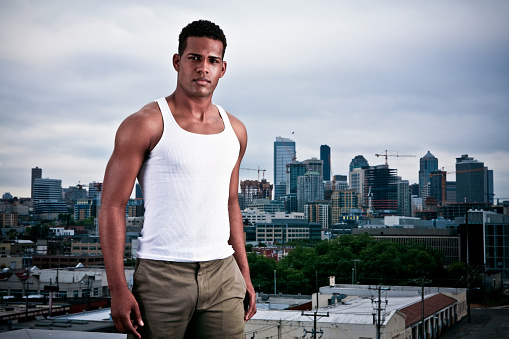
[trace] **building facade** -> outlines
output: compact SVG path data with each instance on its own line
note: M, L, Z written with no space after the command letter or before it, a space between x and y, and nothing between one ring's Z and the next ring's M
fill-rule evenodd
M33 168L32 167L31 176L31 198L34 199L34 187L35 179L39 179L42 178L42 169L37 167Z
M398 215L402 216L411 217L412 215L412 206L411 191L409 185L409 180L404 180L398 179L397 184L398 207Z
M397 213L398 207L398 194L396 169L391 169L386 165L379 165L377 166L373 166L366 170L366 181L365 192L367 188L371 193L371 205L374 211L382 213Z
M342 215L350 213L351 210L360 208L360 202L359 195L355 189L351 189L349 190L340 190L336 191L332 194L331 201L331 223L336 224L342 221Z
M329 146L327 145L321 145L320 148L320 158L323 162L323 180L326 181L330 181L331 179L331 151Z
M489 175L487 167L485 168L484 163L476 160L466 154L456 159L456 202L463 203L480 203L488 201L488 197L492 196L493 190L493 176L492 171Z
M324 188L323 181L319 172L309 171L305 175L298 177L297 200L298 208L298 212L304 212L304 204L324 199Z
M434 156L428 150L427 154L420 158L419 181L419 197L424 198L428 197L430 194L430 182L431 180L430 173L438 170L438 159Z
M276 137L276 141L274 143L274 199L277 200L286 194L287 175L286 174L286 165L293 162L296 158L296 145L294 141L290 139L281 137Z

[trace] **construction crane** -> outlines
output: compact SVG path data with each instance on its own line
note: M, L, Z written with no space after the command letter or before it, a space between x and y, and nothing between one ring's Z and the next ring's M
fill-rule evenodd
M380 157L382 156L385 157L385 165L388 166L388 158L389 156L398 157L415 157L417 156L413 155L400 154L397 150L395 154L391 154L387 153L390 151L386 150L380 154L375 154L375 156Z
M259 166L258 167L257 169L247 168L239 168L242 170L248 170L257 171L258 173L258 181L260 181L259 175L261 171L262 173L263 171L263 178L264 180L265 171L267 170L262 169L261 170Z
M285 142L283 137L279 136L281 142L282 142L286 149L292 160L293 163L296 159L296 151L295 149L294 154L291 153L288 147ZM293 131L292 134L294 134Z

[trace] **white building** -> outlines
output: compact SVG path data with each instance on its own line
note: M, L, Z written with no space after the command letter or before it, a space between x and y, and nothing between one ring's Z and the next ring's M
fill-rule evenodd
M56 236L60 237L61 236L74 236L74 230L71 229L67 230L65 228L61 227L53 227L55 228L50 228L50 229L55 235Z
M245 337L264 338L268 337L279 338L312 338L312 331L316 330L319 337L324 338L376 338L379 329L381 339L416 339L422 330L421 321L424 316L424 329L426 338L435 338L439 333L459 320L466 315L466 298L464 289L424 288L424 315L420 311L422 308L421 287L395 286L381 288L379 293L376 286L348 285L335 285L320 288L320 294L313 296L312 303L313 311L277 310L259 310L251 320L246 323ZM315 308L317 312L316 329L314 329L314 312ZM381 305L379 313L377 306Z
M270 213L251 208L246 208L246 209L242 211L242 216L243 220L247 219L250 225L254 225L257 223L270 223L272 219Z

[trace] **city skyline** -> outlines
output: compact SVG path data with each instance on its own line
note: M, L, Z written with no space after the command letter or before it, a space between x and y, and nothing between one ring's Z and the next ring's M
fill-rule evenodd
M507 31L509 24L509 2L490 0L489 4L472 1L409 3L398 0L387 3L334 1L275 3L262 1L247 5L231 1L220 4L175 4L155 0L149 4L126 0L120 8L115 3L66 1L40 2L1 2L0 8L0 192L20 197L30 196L31 167L43 168L43 177L61 179L63 187L103 180L105 165L112 151L115 131L122 120L148 102L169 94L174 90L175 74L171 66L171 56L177 49L177 36L183 26L192 20L206 18L218 23L224 30L228 40L225 58L229 66L213 100L245 123L249 135L248 148L241 167L266 170L265 177L273 183L273 141L276 136L296 141L297 161L320 157L320 145L330 145L332 173L346 175L350 160L361 153L371 165L383 164L385 159L374 156L388 150L416 156L412 158L388 158L389 166L398 170L398 177L418 184L419 159L429 150L439 161L438 167L450 172L455 170L455 159L466 153L494 171L494 198L509 198L509 77ZM240 180L257 179L256 171L241 171ZM447 181L455 181L455 175L448 175Z

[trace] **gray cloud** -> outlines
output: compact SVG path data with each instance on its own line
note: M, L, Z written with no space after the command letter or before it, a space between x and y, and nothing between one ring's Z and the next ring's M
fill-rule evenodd
M387 149L417 156L413 158L390 158L389 163L405 179L416 183L419 159L429 150L439 158L439 166L454 170L455 157L468 153L495 171L495 193L500 197L509 197L509 114L509 45L506 40L509 29L509 2L431 1L417 3L398 1L325 1L259 2L247 4L235 1L173 5L163 1L144 3L133 1L33 1L0 2L0 193L7 191L20 196L29 196L30 167L43 167L43 176L63 179L64 187L78 182L101 181L105 166L112 149L115 130L120 122L147 102L171 93L176 85L170 58L177 48L177 35L185 24L198 18L207 18L221 24L228 38L227 54L228 68L213 100L244 121L249 133L249 144L243 167L267 169L266 177L272 181L273 142L276 136L290 137L297 142L297 155L300 160L319 156L319 146L326 143L332 147L332 166L335 174L347 174L349 160L362 153L372 165L384 162L373 155ZM256 178L256 171L241 172L241 179Z

